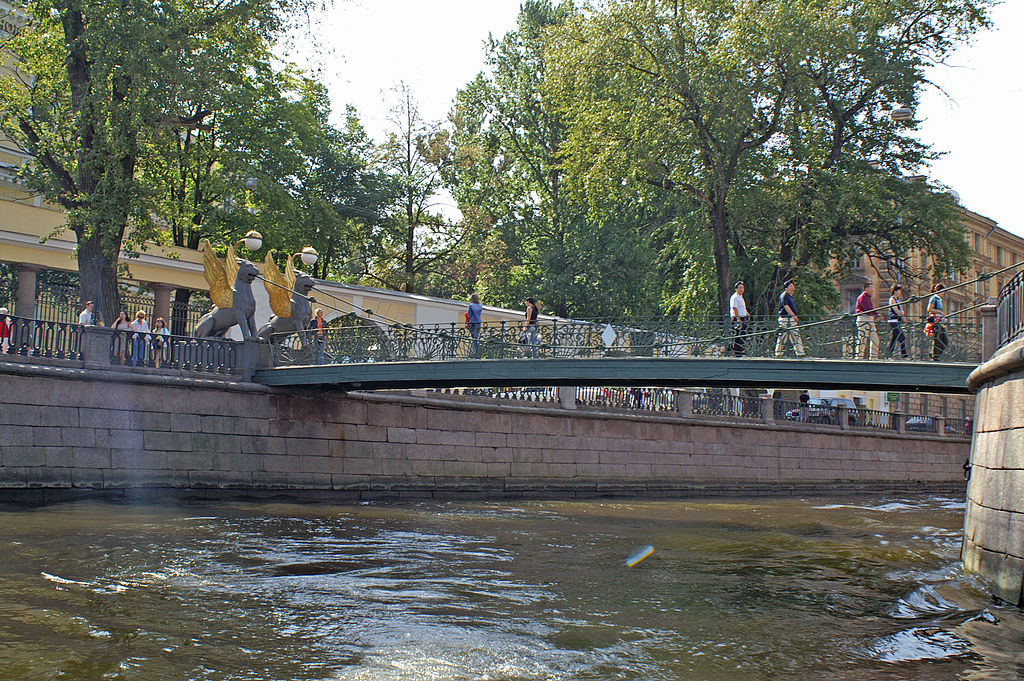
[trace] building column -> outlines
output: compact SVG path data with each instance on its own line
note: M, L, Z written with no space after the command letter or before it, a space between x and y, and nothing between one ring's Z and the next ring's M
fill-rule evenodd
M995 352L999 345L999 329L996 305L985 305L980 308L980 312L982 321L982 362L987 361Z
M171 292L175 287L167 284L159 283L146 283L154 291L154 307L153 318L150 322L150 324L154 323L156 318L161 317L163 318L168 328L170 328L171 320L171 309L170 304L171 296Z
M13 265L18 275L18 286L16 294L14 314L20 317L34 319L37 313L36 294L36 274L44 268L38 265L20 263Z

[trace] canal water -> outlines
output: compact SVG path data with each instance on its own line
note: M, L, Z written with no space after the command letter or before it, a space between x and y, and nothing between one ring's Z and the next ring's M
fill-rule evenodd
M827 498L601 502L597 501L467 502L343 506L266 503L135 505L90 502L0 510L0 679L33 680L413 680L453 679L706 680L876 680L1017 679L1024 673L1024 620L1019 609L998 604L958 568L963 501L939 497L848 499Z

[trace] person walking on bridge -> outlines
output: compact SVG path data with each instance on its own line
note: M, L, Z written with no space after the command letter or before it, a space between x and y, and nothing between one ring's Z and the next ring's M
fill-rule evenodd
M466 326L472 339L471 358L480 358L480 353L479 338L481 330L482 320L482 305L478 293L473 292L470 297L468 307L466 314Z
M873 305L872 296L874 290L873 283L869 281L864 284L863 291L857 299L855 309L857 330L856 359L877 359L879 342L875 321L878 314Z
M931 357L932 361L937 361L948 345L949 339L943 323L944 315L941 293L944 289L943 283L937 283L931 288L932 295L928 300L926 334L932 336L933 342Z
M538 357L540 341L540 336L538 320L539 313L539 309L534 298L529 297L525 299L526 307L525 313L526 325L525 332L530 348L530 356L535 358Z
M905 317L901 299L902 293L902 287L896 282L891 288L891 295L888 302L889 307L887 322L890 328L891 335L886 354L887 358L892 357L898 342L903 360L909 359L906 345L906 337L902 327Z
M742 357L745 352L745 341L744 334L748 315L744 297L745 285L743 281L738 281L735 286L735 292L730 299L730 313L732 328L734 332L733 352L736 357Z
M797 357L801 358L805 356L802 340L798 327L799 323L795 300L795 284L792 279L784 283L784 290L779 299L778 323L780 330L775 349L775 357L782 357L787 342L791 344Z

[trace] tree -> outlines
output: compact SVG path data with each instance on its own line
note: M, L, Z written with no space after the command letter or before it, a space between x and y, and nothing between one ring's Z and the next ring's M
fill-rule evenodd
M443 171L453 158L449 131L439 124L425 121L421 115L411 89L403 83L396 88L397 101L390 113L391 132L380 150L380 167L392 183L395 199L387 220L376 228L367 245L365 276L389 287L408 292L418 292L425 277L438 270L462 240L464 234L460 225L453 222L438 209L438 194L443 187Z
M558 93L569 124L565 165L595 203L654 187L674 207L676 232L662 245L662 264L669 273L694 272L686 263L692 255L678 241L710 250L714 263L712 286L698 276L688 281L688 293L672 304L697 309L689 295L715 294L717 313L727 314L734 262L761 278L760 309L767 310L781 280L793 276L822 279L831 264L862 248L896 261L908 243L936 251L954 268L965 251L947 198L925 186L875 172L867 162L875 153L888 170L916 176L929 156L928 149L884 117L895 102L912 104L925 83L922 66L938 59L985 23L986 0L899 0L766 0L756 3L727 0L624 0L611 2L559 29L550 57L551 87ZM708 231L706 246L692 232L698 223Z
M144 190L139 173L141 160L162 129L182 130L202 124L204 111L183 108L178 92L213 74L204 84L212 90L222 86L223 68L251 66L243 56L264 49L284 27L286 15L304 7L306 0L171 0L159 3L131 0L33 0L26 5L33 19L28 27L5 46L16 58L21 79L0 85L0 129L34 157L27 170L33 185L66 210L68 227L76 234L82 297L96 300L105 319L112 319L118 306L117 263L122 250L129 253L160 234L152 197Z
M527 296L536 296L546 308L560 315L585 316L641 314L653 308L649 275L653 261L643 205L635 200L594 210L567 186L561 153L566 140L566 121L546 86L548 33L576 14L570 2L556 5L547 0L530 0L521 7L517 28L498 41L491 38L487 47L487 72L482 73L458 93L453 117L457 155L448 177L472 235L461 260L475 263L473 284L493 303L516 306Z

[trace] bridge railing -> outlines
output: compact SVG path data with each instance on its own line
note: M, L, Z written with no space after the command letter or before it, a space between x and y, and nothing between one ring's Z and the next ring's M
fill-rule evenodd
M273 357L276 367L325 363L350 363L468 359L643 357L716 357L723 356L774 357L781 330L775 317L749 318L742 330L717 319L658 319L547 321L532 327L506 322L471 325L448 324L387 326L371 323L328 329L322 342L310 332L277 335L273 339ZM938 332L923 320L902 324L910 360L931 359L936 335L947 341L939 359L949 362L980 363L982 338L980 325L973 321L946 321ZM804 319L799 331L806 356L818 358L853 359L857 356L858 330L854 316L840 318ZM878 355L885 356L891 329L883 319L876 322L879 339ZM780 348L785 356L793 356L792 344L787 342ZM893 350L899 359L900 345Z
M204 373L230 374L238 368L238 342L216 338L196 338L187 336L147 334L126 330L115 330L110 339L110 364L172 369Z
M805 403L766 396L733 395L726 393L666 388L578 387L572 388L538 387L534 388L449 388L433 389L426 392L461 397L483 397L510 404L531 404L542 407L567 407L566 398L575 408L594 409L607 409L619 412L643 413L705 418L711 421L761 423L770 425L789 424L802 424L847 430L879 431L894 434L920 434L956 437L971 437L972 419L906 413L841 406L814 399Z
M47 321L10 316L6 316L0 323L0 353L28 357L40 357L75 360L80 359L83 327L73 324L54 321Z
M1001 346L1024 336L1024 269L1004 284L1000 292L997 307L997 316L999 331L999 345Z

